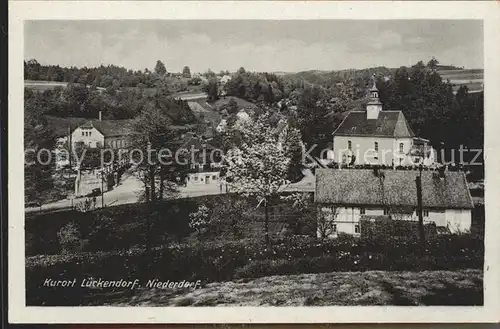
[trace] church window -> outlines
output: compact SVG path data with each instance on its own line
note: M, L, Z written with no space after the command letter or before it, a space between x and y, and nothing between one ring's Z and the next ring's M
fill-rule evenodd
M350 141L348 141L348 150L352 150L352 142Z
M360 225L359 224L355 224L355 233L360 233Z
M378 151L379 148L378 147L378 142L374 142L374 149L377 153Z
M404 143L400 143L399 146L399 151L400 153L404 153Z

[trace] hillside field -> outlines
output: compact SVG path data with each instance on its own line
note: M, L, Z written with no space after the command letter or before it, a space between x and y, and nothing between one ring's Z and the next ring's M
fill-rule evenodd
M483 287L482 270L462 270L458 271L389 272L383 271L351 272L341 272L264 277L252 280L243 280L207 284L203 288L194 290L181 290L142 288L135 291L110 296L103 293L94 295L91 305L103 305L99 300L113 301L103 304L109 306L278 306L307 306L354 305L479 305L483 305Z

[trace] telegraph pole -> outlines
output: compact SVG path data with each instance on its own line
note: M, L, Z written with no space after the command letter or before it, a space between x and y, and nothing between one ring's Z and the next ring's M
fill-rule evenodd
M417 200L417 206L418 220L419 232L422 255L424 253L425 247L425 233L423 220L422 191L422 185L421 181L422 173L422 165L420 165L419 170L419 174L416 178Z
M104 208L104 167L102 164L101 169L101 194L102 208Z

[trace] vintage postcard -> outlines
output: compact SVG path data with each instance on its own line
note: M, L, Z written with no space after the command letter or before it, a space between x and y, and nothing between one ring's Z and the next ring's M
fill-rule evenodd
M357 2L10 2L9 49L9 320L14 323L301 323L362 322L498 322L499 188L498 119L500 11L498 3L445 2Z

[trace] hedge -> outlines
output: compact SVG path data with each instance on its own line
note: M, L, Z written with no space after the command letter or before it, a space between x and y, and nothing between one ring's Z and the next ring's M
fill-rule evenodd
M388 270L401 270L412 271L445 269L452 270L466 268L483 268L484 240L468 235L437 238L428 242L426 255L422 257L418 248L418 241L405 239L391 239L383 242L367 241L351 238L321 241L310 238L297 238L275 241L267 247L251 241L235 241L212 243L181 244L158 248L150 252L140 249L122 251L27 257L26 262L27 298L28 305L79 305L90 295L87 289L69 289L72 295L65 295L61 289L42 287L45 278L60 279L76 278L78 282L87 277L102 278L106 280L133 279L147 280L155 278L162 280L200 280L204 283L230 280L238 278L253 278L270 275L311 273L341 271Z

